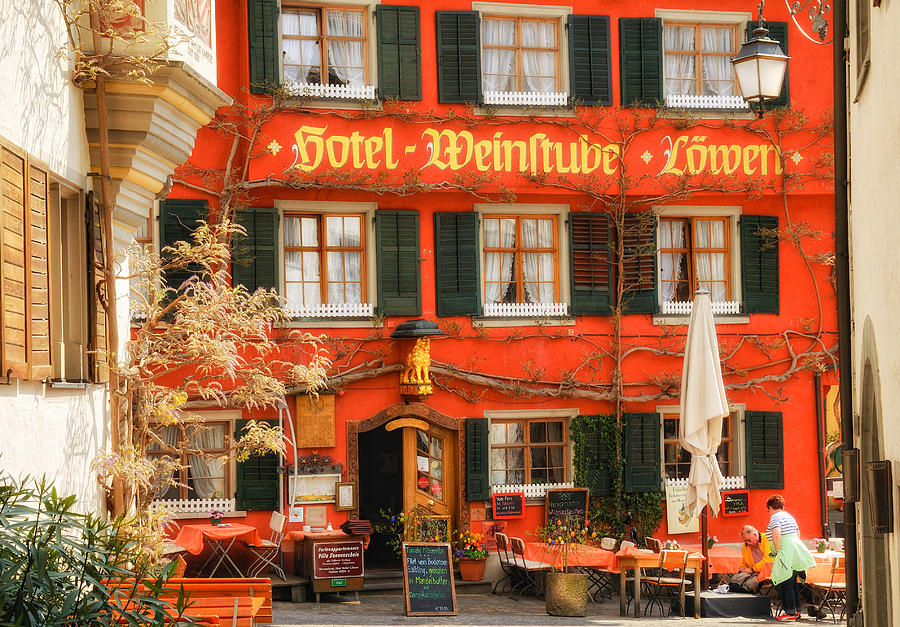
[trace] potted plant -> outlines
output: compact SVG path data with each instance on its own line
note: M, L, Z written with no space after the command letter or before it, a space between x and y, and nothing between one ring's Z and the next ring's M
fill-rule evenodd
M585 616L588 597L588 580L585 574L568 571L570 555L597 534L591 534L584 519L566 518L548 521L546 526L538 528L536 535L548 545L548 551L557 552L559 559L550 560L554 565L553 571L546 575L545 596L545 606L548 614L558 616ZM559 561L559 569L555 566Z
M717 536L712 536L707 538L707 549L712 549L714 545L718 542L718 540Z
M224 512L220 510L213 510L209 512L209 520L210 524L214 526L218 526L221 522L224 516Z
M814 541L817 552L824 553L828 548L828 541L823 538L815 538Z
M470 530L459 531L454 541L454 555L458 562L461 579L467 581L479 581L484 578L485 566L488 553L482 542L483 534L474 533Z

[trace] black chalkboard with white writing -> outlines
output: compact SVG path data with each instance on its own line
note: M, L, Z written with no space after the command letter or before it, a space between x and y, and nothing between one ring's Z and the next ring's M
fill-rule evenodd
M549 489L546 493L546 521L565 520L572 520L587 521L588 499L589 490L585 488L569 488L567 489Z
M736 490L734 491L726 491L722 492L722 512L724 516L732 516L745 515L749 513L749 490Z
M493 493L492 501L493 519L516 519L524 517L524 504L525 496L523 492L515 492L511 493Z
M446 543L403 543L403 579L406 608L406 614L410 616L439 615L457 615L453 570L450 545Z

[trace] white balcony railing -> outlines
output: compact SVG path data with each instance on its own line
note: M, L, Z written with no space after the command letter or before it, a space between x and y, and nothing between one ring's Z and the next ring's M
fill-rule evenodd
M571 481L566 483L532 484L504 484L492 485L492 493L524 492L526 498L543 498L548 489L565 489L575 487Z
M677 315L690 315L692 308L693 301L670 301L662 303L662 314ZM712 310L713 314L723 315L732 314L741 314L741 303L737 301L716 301L711 303Z
M374 305L370 303L347 303L325 304L307 307L289 302L286 305L286 312L290 318L371 318L374 314Z
M546 93L538 92L518 92L496 91L485 91L483 94L483 104L509 106L566 106L568 102L568 94L563 92L550 92Z
M721 487L722 490L727 490L746 489L746 481L744 476L725 476L724 481ZM666 478L666 485L672 487L687 486L689 480L685 478L678 479Z
M696 109L714 109L749 110L749 105L741 96L727 95L686 95L669 95L665 97L666 106L673 108Z
M557 316L568 316L568 307L567 303L490 303L483 306L483 315L489 317L534 317Z
M235 498L214 498L212 499L158 499L153 501L150 506L150 510L157 510L164 509L170 513L179 514L195 514L199 517L206 517L211 511L216 510L224 512L232 512L236 511Z
M304 83L294 82L292 81L285 83L285 88L291 95L299 97L328 98L333 99L356 100L375 100L375 87L370 85L340 85Z

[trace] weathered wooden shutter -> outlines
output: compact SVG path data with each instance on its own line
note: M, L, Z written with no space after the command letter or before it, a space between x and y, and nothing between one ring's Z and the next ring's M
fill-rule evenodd
M378 92L381 98L392 98L402 100L421 100L421 74L420 11L418 7L408 6L379 5L376 10L378 41L378 57L379 75Z
M28 263L29 316L26 322L28 326L27 337L28 352L26 358L29 365L29 379L34 380L42 380L52 375L51 360L49 278L49 268L48 249L51 243L48 239L48 194L49 184L47 171L29 163L28 168L28 218L29 226L26 244L29 258Z
M419 211L401 210L376 211L376 228L378 292L379 310L386 315L421 315L419 248Z
M608 450L608 445L601 440L598 429L585 427L582 433L583 441L582 462L575 478L576 486L589 488L591 496L598 497L611 495L613 491L613 485L612 476L609 471L609 461L613 452Z
M208 220L208 210L207 201L194 199L168 199L159 203L160 240L160 251L164 260L170 256L164 251L165 247L179 241L192 242L191 235L196 228L199 220ZM167 272L163 278L165 285L177 290L183 283L195 273L187 269Z
M458 103L479 102L481 98L480 29L480 13L473 11L436 11L438 83L438 100L442 103Z
M657 277L656 230L657 222L655 216L649 212L626 214L624 221L624 230L620 236L624 239L624 257L622 265L624 288L624 310L628 313L654 313L657 309L657 300L656 283Z
M246 231L246 235L235 235L234 240L232 264L232 281L234 285L244 285L250 293L260 288L267 289L278 288L278 256L277 243L279 216L277 209L263 209L257 208L238 212L235 219Z
M661 472L660 467L661 451L660 447L661 435L659 413L625 413L624 418L623 440L624 474L624 492L657 492L661 490Z
M104 238L102 206L96 193L88 192L86 211L88 266L88 283L89 287L88 314L89 322L88 360L90 377L95 382L105 382L109 379L107 320L106 311L102 304L108 299L105 280L105 247L108 238Z
M251 93L266 93L269 87L280 84L281 49L278 33L278 23L279 11L278 0L247 0L248 12L250 89Z
M612 293L611 289L613 272L611 260L611 233L608 215L596 213L570 213L569 218L570 250L571 262L572 312L576 314L596 314L607 315L611 313L612 301Z
M281 510L281 501L278 489L278 474L279 456L273 452L259 456L252 456L243 462L236 462L236 509L241 510ZM239 439L243 435L242 430L249 420L235 420L235 440ZM277 426L277 421L266 420L270 425Z
M587 104L612 105L611 74L610 25L608 16L569 15L568 20L569 52L571 96Z
M783 417L781 412L767 411L745 411L744 417L745 423L746 475L749 488L784 489Z
M619 18L621 88L621 105L626 106L638 105L656 107L663 99L663 65L662 20L658 18Z
M472 314L480 314L479 281L479 225L478 214L474 212L463 212L457 213L439 212L434 214L435 234L436 307L438 316L448 316Z
M487 418L467 418L466 423L466 477L467 499L471 501L490 500L489 426Z
M778 232L779 222L777 216L742 215L740 219L741 249L741 269L742 287L745 313L779 313L779 243Z
M789 26L787 22L772 22L766 21L766 27L769 30L768 37L778 41L783 52L789 56ZM790 102L789 93L789 68L790 64L788 63L781 92L778 98L765 104L765 108L788 107ZM752 37L752 33L759 25L759 21L749 21L747 25L747 37L748 41Z

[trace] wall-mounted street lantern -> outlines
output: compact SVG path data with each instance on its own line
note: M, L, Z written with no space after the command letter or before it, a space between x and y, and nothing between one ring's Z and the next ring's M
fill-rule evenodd
M742 44L737 56L732 61L741 96L752 106L755 102L758 107L758 117L762 119L764 103L778 98L781 92L789 58L782 50L778 41L769 38L763 15L764 1L758 5L759 19L759 26L754 30L750 39Z

